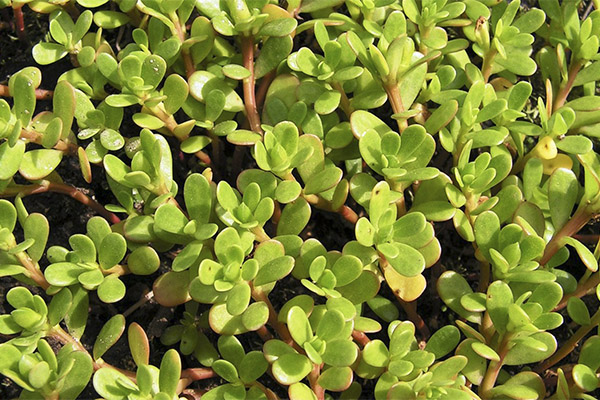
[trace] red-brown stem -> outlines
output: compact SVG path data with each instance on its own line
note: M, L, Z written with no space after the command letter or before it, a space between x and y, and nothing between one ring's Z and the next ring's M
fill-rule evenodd
M347 95L342 86L339 82L334 82L333 84L332 82L332 87L339 92L341 96L340 103L340 107L344 113L345 113L348 118L350 117L354 110L350 103L349 99L348 99Z
M111 212L105 209L103 205L92 199L74 187L66 184L51 182L43 180L40 183L28 185L18 185L7 187L0 195L0 197L13 197L19 195L25 196L48 192L54 192L68 195L83 204L89 207L108 220L112 224L120 223L121 219Z
M206 393L206 390L196 389L185 389L181 394L182 397L184 397L189 400L200 400L202 396Z
M49 90L41 89L36 89L35 91L35 95L37 100L47 100L52 99L53 95L53 91ZM14 97L10 94L9 87L6 85L0 85L0 97Z
M189 368L181 371L181 379L188 379L192 381L196 381L201 380L217 377L217 374L210 368Z
M27 42L27 36L25 30L24 18L22 10L23 4L13 7L14 19L15 17L16 32L18 37L21 42Z
M370 341L370 340L367 335L363 332L355 330L353 330L352 335L354 341L362 347L364 348Z
M311 388L315 394L318 400L324 400L325 396L325 389L318 384L318 379L320 375L321 367L320 365L314 364L313 369L310 373L308 377L310 384Z
M200 150L201 151L196 152L195 155L199 160L201 162L207 165L207 166L211 166L212 165L212 161L209 155L204 152Z
M483 61L482 67L482 71L483 77L486 83L488 82L489 78L491 75L493 65L493 61L497 53L498 52L494 49L490 49L485 55Z
M424 340L426 340L430 337L430 333L429 329L427 325L417 311L417 302L416 300L409 302L403 300L394 292L398 301L406 313L410 321L414 323L416 327L419 331Z
M358 220L358 216L356 212L351 208L348 206L344 205L338 212L343 218L352 224L356 224Z
M271 221L272 221L273 224L276 225L278 224L281 216L282 210L281 212L281 207L279 203L280 202L275 202L274 205L274 210Z
M490 263L486 261L480 261L480 277L478 287L478 291L486 294L489 283L491 274L491 272Z
M259 382L255 380L254 385L256 386L265 394L268 400L279 400L279 398L273 391L269 389Z
M135 303L126 310L123 314L124 317L127 317L140 307L149 301L154 297L154 295L153 291L148 291L146 290L143 296Z
M38 285L45 290L49 288L50 285L41 271L38 264L31 259L25 252L20 252L15 255L23 267L26 268L29 273L28 277L34 281Z
M259 328L256 332L261 338L264 342L265 342L274 338L274 336L269 331L264 324L263 326Z
M189 48L182 48L181 52L185 67L186 71L186 74L188 78L195 72L195 66L192 59ZM180 23L179 19L175 11L170 16L175 28L181 44L183 45L186 39L186 28L184 24Z
M581 205L570 220L563 227L551 240L547 245L543 256L539 263L544 266L556 253L563 245L561 242L564 237L571 236L577 233L581 228L587 224L592 217L594 215L588 211L586 205Z
M390 103L394 113L397 114L405 111L398 86L395 82L384 86L387 93ZM406 129L408 125L406 120L398 120L399 133L402 133Z
M80 341L76 339L57 325L48 332L48 336L51 336L60 342L64 345L70 344L74 346L77 350L89 355L89 353ZM116 367L100 359L93 361L93 367L95 371L99 370L101 368L110 368L120 372L126 376L130 379L135 382L136 380L136 375L133 371L125 370Z
M62 140L59 140L53 148L57 150L61 151L67 154L71 154L73 155L77 154L78 146L74 143L69 143ZM37 144L42 144L42 136L39 132L27 130L22 129L21 132L20 137L30 142Z
M491 398L490 392L494 386L503 364L504 359L509 349L507 345L508 341L505 336L500 346L499 356L501 360L497 361L490 361L483 380L479 386L478 395L484 400Z
M597 272L589 277L584 283L578 285L576 290L574 292L564 295L562 299L558 305L552 311L558 311L564 308L567 304L570 298L575 297L580 298L590 293L590 291L594 292L596 287L600 282L600 273Z
M242 36L242 54L244 67L250 71L250 75L243 80L243 84L244 100L247 117L251 130L257 133L262 134L260 119L257 109L257 105L255 95L254 55L254 40L252 36Z
M255 301L263 301L268 307L269 311L268 324L276 331L279 336L281 340L292 346L298 351L303 352L299 347L294 341L290 334L288 329L283 323L279 322L278 318L278 314L270 301L268 297L263 291L255 289L256 288L252 287L252 296Z
M595 244L599 242L600 240L600 235L596 234L576 234L571 237L583 243L588 244Z
M593 329L597 327L600 321L600 309L591 317L590 324L581 326L553 355L535 368L534 371L541 374L547 369L551 367L571 353L582 339Z
M553 106L553 110L554 112L560 108L564 105L571 90L573 86L575 80L578 73L582 67L581 62L575 62L569 69L567 81L562 85L554 101Z
M261 108L264 103L268 89L270 85L276 76L275 70L273 70L262 77L261 81L256 92L256 104L258 108Z

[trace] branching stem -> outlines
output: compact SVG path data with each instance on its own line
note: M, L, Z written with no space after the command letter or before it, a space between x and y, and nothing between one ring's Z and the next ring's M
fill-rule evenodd
M35 91L35 95L37 100L48 100L52 99L53 95L53 91L49 90L41 89L36 89ZM9 87L6 85L0 85L0 97L14 97L10 94Z
M243 85L244 101L247 117L252 131L261 134L263 133L261 126L260 117L258 113L255 92L254 56L254 38L251 36L242 36L242 54L244 67L251 72L249 76L243 80Z
M105 209L103 205L89 197L74 187L66 184L47 181L48 180L43 180L36 184L26 185L15 185L7 187L0 195L0 198L5 197L14 197L18 195L25 196L48 192L54 192L68 195L83 204L89 207L108 220L112 224L120 223L121 219L111 212Z
M564 105L571 90L578 73L582 67L581 62L575 62L569 69L567 81L562 84L553 103L553 111L555 112Z

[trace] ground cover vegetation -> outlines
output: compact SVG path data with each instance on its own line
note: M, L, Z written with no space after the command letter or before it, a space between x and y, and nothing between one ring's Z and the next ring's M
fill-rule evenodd
M0 27L14 48L26 49L33 62L14 72L0 90L0 241L1 312L0 372L8 398L20 386L20 399L279 399L487 399L595 398L600 381L599 241L594 221L600 214L600 102L596 83L600 78L600 1L408 0L67 0L0 0L5 20ZM64 228L48 204L80 201L84 222ZM27 19L43 28L35 35Z

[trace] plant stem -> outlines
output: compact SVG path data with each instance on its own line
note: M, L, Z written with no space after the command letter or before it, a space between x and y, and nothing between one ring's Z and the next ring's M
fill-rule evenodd
M354 111L353 107L351 105L346 93L343 88L341 84L338 82L333 82L332 87L339 92L341 96L340 105L341 108L348 118L349 118Z
M354 341L362 347L364 348L370 341L370 340L367 335L363 332L355 330L353 330L352 335Z
M383 86L386 90L393 112L397 114L405 111L399 89L397 83L391 83ZM398 124L400 134L409 126L406 120L398 120L397 122Z
M262 77L261 81L258 88L256 92L256 104L259 109L264 103L268 89L270 85L276 76L275 69Z
M126 310L123 314L124 317L127 317L140 307L149 301L154 297L154 295L153 291L149 291L143 295L142 298L135 303Z
M600 310L598 310L592 317L589 324L581 326L553 355L535 368L534 371L540 373L551 367L571 353L582 339L593 329L597 327L600 322Z
M254 384L256 386L264 393L267 398L267 400L279 400L279 397L271 390L265 387L264 385L257 381L255 381Z
M414 323L416 327L419 331L424 340L426 340L430 337L430 333L429 329L427 325L423 319L419 314L417 310L417 302L416 300L409 302L402 300L394 291L394 294L402 307L406 313L410 321Z
M478 287L478 291L486 294L489 283L491 274L491 270L490 263L486 261L481 261L479 262L480 268L480 274Z
M500 359L497 361L490 361L483 380L479 386L478 393L482 400L486 400L492 397L491 396L490 392L493 388L496 382L499 373L501 369L506 355L508 351L508 339L509 335L505 335L500 345L500 349L499 354Z
M53 91L49 90L41 89L35 89L35 95L37 100L48 100L52 99L53 95ZM10 94L9 87L6 85L0 85L0 97L14 97Z
M186 30L185 23L181 23L178 16L176 12L171 12L169 16L175 27L177 35L182 46L181 53L184 63L186 71L186 74L188 78L196 71L195 66L190 53L189 48L184 47L183 45L186 39Z
M567 306L568 300L572 297L578 297L580 298L586 295L591 291L593 292L598 284L600 284L600 272L596 272L588 278L585 282L578 284L577 288L574 292L564 295L562 299L558 305L552 311L558 311L562 309Z
M325 390L318 383L318 379L320 375L321 366L314 363L313 369L308 376L311 388L315 394L318 400L324 400L325 396Z
M19 39L22 43L27 43L27 36L25 30L24 18L22 10L23 4L19 4L18 6L13 7L14 19L15 17L16 32Z
M575 80L578 73L582 67L581 62L575 62L570 68L568 73L568 77L567 81L562 84L559 90L553 104L553 111L555 112L564 105L571 90L573 86Z
M74 187L66 184L47 181L48 180L41 180L38 184L24 185L15 185L7 187L4 191L0 193L0 198L5 197L13 197L18 195L25 196L48 192L54 192L68 195L83 204L89 207L108 220L112 224L120 223L121 219L111 212L105 209L103 205L92 199Z
M484 80L487 83L491 74L493 65L493 61L497 53L497 50L493 49L489 49L486 53L483 60L482 68L482 72Z
M266 233L262 227L256 227L250 230L255 236L257 241L262 242L267 241L272 239L266 234Z
M252 36L242 36L242 54L244 67L251 72L249 76L243 80L243 85L244 101L247 117L252 131L261 134L263 133L261 126L260 119L257 109L257 105L255 95L254 55L254 40Z
M593 214L588 210L586 204L581 204L573 216L550 241L546 246L544 254L540 262L541 265L545 265L556 253L563 245L562 240L564 237L571 236L577 233L582 227L586 225L593 216Z
M38 263L33 261L26 252L20 252L15 255L23 267L26 268L29 273L29 278L31 279L42 288L46 291L50 286L50 285L41 271Z
M256 301L261 301L265 303L268 307L269 311L268 324L276 331L279 336L281 340L294 347L297 351L304 352L299 347L294 341L291 336L287 327L283 323L279 322L278 318L278 314L267 296L262 290L254 288L251 284L252 294L252 298Z
M67 154L71 154L73 155L77 154L78 146L74 143L65 142L64 140L60 139L53 148L54 149L61 151ZM20 135L21 138L33 143L40 145L42 144L42 134L38 132L22 129Z

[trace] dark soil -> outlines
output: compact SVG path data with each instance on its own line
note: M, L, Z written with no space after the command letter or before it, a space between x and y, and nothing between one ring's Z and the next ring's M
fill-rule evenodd
M475 288L479 269L471 244L462 240L456 233L451 222L436 224L436 234L442 245L443 251L441 261L424 273L428 283L427 292L419 298L418 307L429 328L434 331L445 325L453 322L454 314L447 311L436 292L435 283L438 276L445 270L455 270L464 275ZM68 246L68 238L75 233L84 233L87 220L95 214L90 209L67 196L56 194L41 194L25 198L24 203L29 212L40 212L49 219L51 230L48 246L57 245ZM14 73L27 66L36 65L31 56L32 45L43 38L47 31L47 16L39 16L24 7L27 30L31 43L21 43L10 31L0 31L0 83L4 83ZM85 346L90 350L97 335L104 323L111 317L127 310L152 288L154 276L147 277L130 275L123 278L128 289L126 297L115 305L108 305L100 302L94 292L90 293L90 304L88 324L82 340ZM137 322L146 329L151 345L151 364L159 366L162 356L168 348L160 343L159 337L166 327L177 323L183 314L183 307L173 308L162 307L150 300L128 316L127 323ZM347 241L354 239L354 228L337 215L316 210L303 236L319 238L328 250L340 250ZM81 176L77 160L64 160L58 171L66 183L73 185L103 204L116 203L105 182L103 169L97 167L93 168L94 181L88 185ZM289 277L278 284L270 297L278 310L287 300L300 293L311 294L296 280ZM102 358L108 362L123 369L135 369L125 336ZM42 88L53 89L60 74L72 67L68 59L45 67L40 67L43 74ZM195 159L182 156L175 164L175 177L181 188L188 171L199 169ZM22 389L3 376L0 381L0 399L16 399ZM5 294L16 282L11 278L0 278L0 313L10 312L3 301ZM250 333L239 337L247 351L261 349L262 343L256 334ZM565 324L554 333L560 344L571 336L577 327ZM226 172L217 171L219 179L225 179L234 184L236 174L234 162L229 162ZM276 391L279 396L286 399L287 393L266 374L261 380L264 385ZM208 389L221 382L218 378L194 383L193 388ZM358 380L363 386L365 396L372 397L375 381ZM576 276L582 274L581 262L574 258L567 265ZM90 383L79 399L93 399L98 397ZM200 366L192 357L184 357L183 368ZM589 295L586 300L591 311L598 308L598 300ZM225 155L232 161L233 155L233 146L225 145ZM576 349L564 363L576 362L578 353ZM12 21L12 16L9 11L3 10L3 21ZM252 159L246 154L242 167L251 167ZM171 260L164 257L161 271L166 271ZM584 228L591 233L598 231L598 224ZM50 108L49 102L38 102L40 109ZM374 338L386 336L386 326ZM436 162L443 162L445 154L436 155ZM388 288L382 287L382 294L392 296ZM375 317L365 305L365 316ZM408 319L402 311L399 319ZM201 311L206 310L208 306L201 306ZM47 262L42 259L42 268ZM0 336L0 342L7 339ZM216 339L216 335L208 336Z

